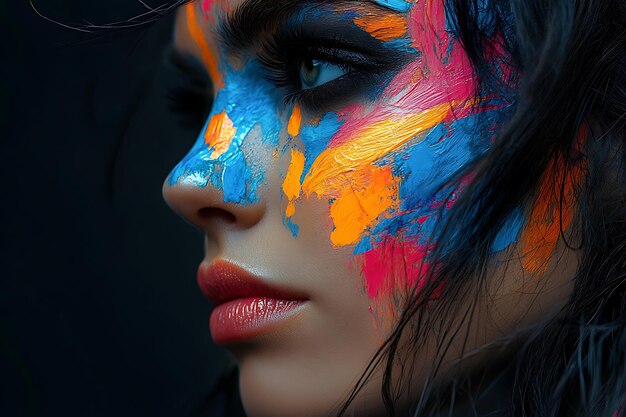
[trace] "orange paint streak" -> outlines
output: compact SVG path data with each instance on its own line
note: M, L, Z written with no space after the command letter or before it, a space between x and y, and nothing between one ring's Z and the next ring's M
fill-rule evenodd
M291 161L286 175L282 185L282 189L284 193L289 200L286 211L286 218L292 217L295 213L295 207L293 200L299 197L301 192L301 188L300 179L304 170L305 158L303 153L296 149L291 149Z
M216 114L211 118L205 132L204 131L205 144L207 144L209 149L213 149L210 159L215 159L224 154L228 150L237 130L224 110L222 113Z
M523 269L532 274L542 274L546 272L549 262L553 255L562 231L566 230L571 224L573 220L576 199L575 194L575 188L581 181L584 174L583 166L577 165L567 170L563 159L559 157L547 167L542 179L540 188L527 225L523 233L522 239Z
M352 175L361 167L371 165L377 160L396 150L415 138L420 133L435 126L446 118L455 104L444 103L417 114L406 116L399 119L392 117L355 129L350 138L340 145L327 149L321 153L313 163L303 183L302 188L307 197L314 193L320 196L334 196L348 184L353 184Z
M299 106L295 105L293 109L290 117L288 123L288 134L294 137L298 135L300 131L301 125L301 111Z
M200 50L202 61L211 79L216 90L223 88L223 82L221 74L218 68L217 61L214 55L210 49L201 27L200 26L197 19L196 6L196 2L189 2L185 7L187 18L187 27L190 35L199 48Z
M404 16L393 14L382 16L376 16L365 14L353 20L355 24L369 33L374 38L384 42L390 41L405 36L407 33L407 24Z
M361 236L375 221L380 215L393 208L397 204L398 186L399 180L393 177L391 167L366 166L353 175L354 182L344 188L340 195L332 205L330 211L335 227L330 236L332 244L339 246L344 246L358 243Z

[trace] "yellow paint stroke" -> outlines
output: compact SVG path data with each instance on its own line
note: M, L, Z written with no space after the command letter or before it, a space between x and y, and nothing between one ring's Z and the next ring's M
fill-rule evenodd
M295 213L295 207L293 200L299 197L301 192L301 186L300 181L304 168L305 158L303 153L296 149L291 149L291 161L286 175L282 185L282 189L284 193L289 200L286 210L286 218L292 217Z
M210 157L211 159L215 159L221 156L228 150L237 130L230 118L228 116L224 110L223 112L213 115L204 134L205 142L209 149L214 149Z
M190 35L199 48L200 50L202 61L209 74L216 91L223 88L223 82L221 74L218 68L217 61L214 55L210 49L206 39L197 19L196 6L196 2L190 2L186 5L187 27Z
M294 137L298 135L300 131L301 125L301 111L299 106L295 105L293 109L290 117L288 123L288 134Z
M406 19L403 15L391 14L382 16L378 16L370 14L365 14L353 20L355 24L369 33L374 38L384 42L390 41L405 36L407 33L407 26Z
M394 178L390 167L365 166L354 175L349 186L345 186L329 210L335 227L330 236L332 244L339 246L344 246L358 243L362 234L372 225L379 216L396 205L397 201L399 179Z
M546 272L549 261L553 255L562 231L567 229L571 224L573 219L576 199L575 194L575 189L582 179L584 171L582 166L577 165L567 170L563 158L559 157L548 166L541 181L540 188L527 225L523 233L522 239L523 269L532 274L542 274Z
M308 197L314 193L320 196L331 196L350 183L350 175L360 167L373 164L374 162L406 144L420 133L435 126L444 120L456 103L444 103L417 114L410 115L400 119L393 117L364 126L351 134L352 139L336 147L327 149L321 153L313 163L302 185L303 190Z

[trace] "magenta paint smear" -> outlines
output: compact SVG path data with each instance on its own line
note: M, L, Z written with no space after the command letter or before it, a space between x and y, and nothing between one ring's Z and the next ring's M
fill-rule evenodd
M212 4L212 0L202 0L201 8L205 15L205 16L208 15L211 9Z
M382 295L392 294L397 290L404 293L408 289L416 288L419 290L424 284L422 278L430 267L425 259L430 249L419 244L416 239L403 239L403 237L385 236L375 248L365 253L362 260L367 286L367 295L374 299ZM389 273L391 268L394 273Z
M382 121L399 120L409 115L422 113L436 106L450 104L450 113L441 126L449 126L442 131L441 141L453 141L449 128L453 123L471 125L473 104L476 96L476 85L471 65L462 47L447 32L443 1L420 1L415 2L408 16L408 27L413 46L420 54L418 60L410 64L399 73L384 90L376 107L372 110L364 105L343 110L350 115L331 141L330 146L338 146L351 140L355 132L364 126ZM374 300L406 294L406 289L422 287L424 278L431 267L427 260L434 247L431 238L440 213L443 217L456 200L440 200L424 191L424 201L406 206L392 218L380 220L379 227L363 240L357 249L366 283L367 295ZM482 139L468 136L448 151L450 161L466 161L471 159L471 153L467 151L468 143ZM419 165L412 165L400 176L405 181L413 182L419 175ZM405 148L406 154L425 152L419 144ZM453 185L460 191L470 178L465 178ZM453 152L463 153L453 158ZM417 188L412 194L421 194ZM463 129L453 134L463 134ZM439 162L445 164L446 158Z

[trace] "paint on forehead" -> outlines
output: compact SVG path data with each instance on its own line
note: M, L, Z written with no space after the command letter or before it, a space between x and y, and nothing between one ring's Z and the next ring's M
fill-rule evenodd
M242 150L244 143L252 133L269 149L275 149L278 145L280 131L283 127L276 104L281 102L279 94L273 86L254 75L259 73L258 63L252 61L239 71L224 65L225 87L218 91L213 104L213 111L200 136L190 151L174 169L169 178L170 186L177 184L189 184L204 188L210 183L224 192L224 201L245 204L255 203L258 199L258 189L263 180L264 170L261 166L250 164Z
M403 0L376 0L376 3L380 4L380 5L398 12L407 12L412 6L412 2Z

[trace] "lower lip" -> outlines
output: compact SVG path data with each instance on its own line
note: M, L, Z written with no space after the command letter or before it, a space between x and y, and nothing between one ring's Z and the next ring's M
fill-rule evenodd
M248 340L268 331L297 312L305 302L301 300L280 300L264 297L250 297L237 299L218 305L212 312L210 318L210 327L211 335L215 343L222 344Z

